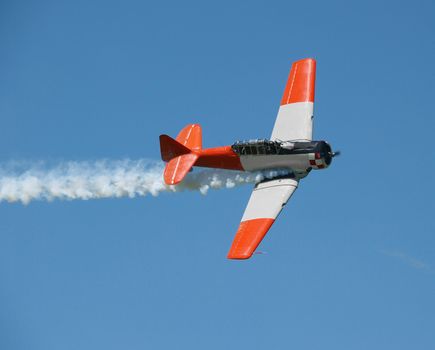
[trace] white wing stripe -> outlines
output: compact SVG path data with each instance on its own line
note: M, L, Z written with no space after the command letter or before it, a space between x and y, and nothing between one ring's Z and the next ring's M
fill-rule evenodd
M248 204L241 221L245 221L260 218L270 218L275 219L278 215L290 197L296 189L299 182L293 179L283 178L260 183L256 187L253 191L249 200Z
M312 140L313 127L313 123L312 119L314 107L313 102L298 102L280 106L271 137L272 140L280 140L284 141L293 140Z

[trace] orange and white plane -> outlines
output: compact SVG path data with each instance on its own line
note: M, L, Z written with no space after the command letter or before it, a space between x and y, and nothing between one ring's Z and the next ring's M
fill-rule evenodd
M187 125L179 134L175 140L167 135L160 135L161 157L167 163L163 176L166 184L173 185L180 183L193 166L236 170L241 171L257 171L271 169L288 169L288 175L263 180L256 184L242 218L240 225L228 254L228 259L246 259L250 258L297 187L300 179L304 177L313 169L323 169L329 167L333 157L339 153L334 152L326 141L312 141L316 63L314 59L308 58L293 63L284 92L270 140L261 139L246 141L239 141L230 146L202 149L201 127L197 124Z

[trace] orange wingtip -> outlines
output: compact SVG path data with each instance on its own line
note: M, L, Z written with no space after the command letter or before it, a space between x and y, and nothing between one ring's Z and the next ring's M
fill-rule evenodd
M306 59L300 60L293 63L288 79L281 102L282 105L299 102L314 102L316 66L316 61L310 57Z
M254 219L241 222L229 252L226 258L233 259L246 259L250 258L274 222L275 220L271 218L261 218L259 219Z

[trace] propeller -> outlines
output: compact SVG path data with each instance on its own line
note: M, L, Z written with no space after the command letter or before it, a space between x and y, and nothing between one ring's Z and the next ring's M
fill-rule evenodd
M331 158L333 158L340 155L342 153L339 151L333 152L332 150L329 152L328 153Z

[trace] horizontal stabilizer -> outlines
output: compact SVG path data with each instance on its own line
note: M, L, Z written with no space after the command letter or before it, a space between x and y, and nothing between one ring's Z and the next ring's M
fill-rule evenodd
M171 185L175 185L181 182L190 170L198 158L198 155L194 153L188 153L190 154L185 154L177 157L170 160L166 166L164 173L164 180L166 184Z
M160 144L161 154L162 160L168 162L172 159L181 155L190 153L191 151L190 149L180 143L169 136L167 135L160 135Z

